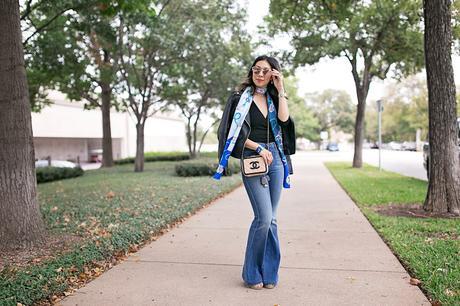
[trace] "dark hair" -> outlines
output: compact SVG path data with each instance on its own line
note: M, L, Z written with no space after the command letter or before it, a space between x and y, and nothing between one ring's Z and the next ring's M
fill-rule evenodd
M256 85L254 84L252 76L253 75L252 68L253 67L255 66L257 62L262 61L264 60L268 62L272 69L273 69L277 70L281 72L281 68L279 62L273 57L272 57L265 55L261 55L256 58L250 68L246 77L243 82L236 87L237 92L238 91L244 91L245 87L252 86L253 90L255 90ZM278 92L272 81L270 81L267 86L267 92L273 97L278 97Z

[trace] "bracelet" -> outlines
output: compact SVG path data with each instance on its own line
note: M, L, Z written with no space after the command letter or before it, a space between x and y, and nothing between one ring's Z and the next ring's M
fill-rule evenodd
M256 151L259 155L263 149L263 147L259 145L256 149Z
M278 97L280 98L284 98L282 97L287 98L285 91L283 90L281 93L280 91Z

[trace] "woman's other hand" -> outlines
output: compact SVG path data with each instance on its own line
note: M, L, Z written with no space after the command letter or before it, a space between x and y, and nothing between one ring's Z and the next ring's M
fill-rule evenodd
M278 70L274 69L272 69L271 74L271 78L275 86L279 93L284 92L284 87L283 76Z
M273 156L271 152L268 150L264 148L260 153L260 154L264 159L266 162L268 166L270 166L273 160Z

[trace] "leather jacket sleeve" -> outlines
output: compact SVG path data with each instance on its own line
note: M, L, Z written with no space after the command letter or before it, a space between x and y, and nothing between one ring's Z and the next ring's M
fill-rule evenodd
M282 132L284 152L287 155L291 155L295 154L296 150L296 143L295 128L294 121L290 115L288 119L288 120L284 122L283 122L278 119Z
M228 134L236 107L239 100L237 93L232 93L228 99L224 109L220 123L217 131L218 145L218 154L219 162L222 155L225 145ZM224 170L224 175L226 175L226 167Z

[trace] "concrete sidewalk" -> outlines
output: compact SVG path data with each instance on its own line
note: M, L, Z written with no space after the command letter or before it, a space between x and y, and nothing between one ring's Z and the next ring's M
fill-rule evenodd
M281 263L278 286L273 289L254 290L244 287L241 274L248 231L253 214L243 186L201 211L115 267L62 301L63 305L316 305L431 305L418 287L409 284L410 277L367 220L319 160L309 160L305 155L297 154L293 158L295 175L292 179L293 189L284 190L278 213L278 231L281 247Z

